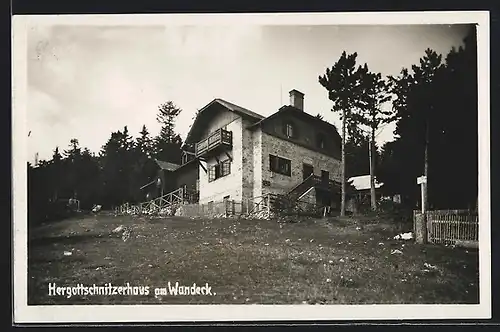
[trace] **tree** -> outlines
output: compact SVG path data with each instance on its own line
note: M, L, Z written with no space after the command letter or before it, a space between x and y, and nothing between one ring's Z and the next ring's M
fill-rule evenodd
M172 101L168 101L162 104L158 108L157 121L162 125L159 137L166 142L175 142L177 135L174 130L175 125L175 121L177 117L181 112L182 110L175 105Z
M61 175L63 175L66 173L64 171L63 158L59 151L57 146L53 152L51 163L51 172L50 177L52 185L53 191L53 199L56 200L58 199L62 189L63 181L61 181Z
M423 165L423 173L429 183L429 150L431 131L437 129L432 127L433 123L437 124L438 114L443 111L438 108L442 84L440 78L443 71L442 56L430 49L427 49L424 56L420 60L420 65L412 65L412 73L405 69L401 70L401 74L398 78L390 77L391 91L397 98L393 104L397 121L395 134L402 137L405 140L413 140L416 142L413 150L415 154L423 150L423 163L416 161L416 165ZM427 191L428 185L424 184L424 197L423 206L427 207ZM412 177L415 178L419 175L417 170Z
M388 92L388 85L382 77L381 73L374 73L369 71L366 62L361 72L361 77L360 81L364 92L361 94L360 107L353 110L352 118L353 122L369 127L369 160L371 207L374 212L377 208L376 194L375 187L375 164L376 150L375 140L376 132L381 125L394 121L394 115L392 109L383 109L382 106L392 99Z
M64 167L66 170L66 179L65 177L66 187L65 194L73 198L77 198L78 194L78 164L81 159L81 150L78 139L74 138L70 140L69 149L64 151L65 160L64 161Z
M158 109L157 121L161 124L161 129L159 134L155 139L155 157L162 160L180 164L182 152L181 145L182 147L182 140L180 135L176 134L174 129L175 127L175 120L182 110L175 105L172 101L168 101L165 103L160 105Z
M154 151L153 140L151 137L149 132L145 125L144 124L139 134L141 135L136 139L136 141L135 146L138 152L149 157L153 154Z
M457 209L462 208L474 208L477 203L478 129L476 124L478 119L477 74L477 50L475 29L473 26L464 40L464 46L450 51L442 63L442 57L428 49L418 65L412 66L411 70L403 69L398 77L390 77L393 90L397 98L392 102L397 115L396 140L386 144L383 148L379 175L384 183L384 190L393 193L397 192L412 205L419 200L419 191L415 179L423 173L428 176L427 195L429 208Z
M143 125L139 138L137 137L133 153L133 162L130 176L130 180L132 191L132 196L134 200L142 200L144 197L140 189L143 185L151 181L155 174L157 166L152 158L154 150L153 141L145 125Z
M357 53L347 55L344 51L338 61L330 68L326 68L326 74L319 76L319 82L328 92L328 98L333 102L332 111L341 113L342 129L342 186L341 209L341 215L345 216L346 179L346 154L345 150L346 136L346 127L352 132L356 132L356 125L351 119L351 113L353 109L358 107L361 93L360 85L361 67L356 68L356 63Z
M106 143L102 148L100 153L101 157L101 161L103 190L103 198L107 205L118 205L130 201L133 195L130 177L133 160L133 151L134 145L131 137L128 133L128 128L125 126L123 131L113 132Z

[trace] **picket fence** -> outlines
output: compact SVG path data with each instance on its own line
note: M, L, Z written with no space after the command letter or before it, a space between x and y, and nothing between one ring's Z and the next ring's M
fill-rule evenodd
M426 211L427 223L427 239L429 243L459 245L457 246L477 247L479 238L479 222L478 213L470 210L434 210L430 211ZM416 215L421 215L421 211L414 211L414 220L416 220Z

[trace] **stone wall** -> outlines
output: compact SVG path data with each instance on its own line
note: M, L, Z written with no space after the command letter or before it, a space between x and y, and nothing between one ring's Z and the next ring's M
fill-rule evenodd
M287 192L296 185L303 181L303 163L311 164L314 168L314 174L320 176L322 170L328 171L330 180L341 181L341 161L316 151L310 150L283 139L261 132L261 164L262 178L261 176L262 190L258 194L262 195L268 193L283 194ZM284 175L270 171L269 158L270 154L291 160L291 176Z
M252 140L253 162L253 198L260 197L262 194L263 183L262 178L263 161L262 154L262 130L257 130L252 132Z
M242 175L242 197L248 199L253 198L254 178L254 154L253 133L246 128L252 123L246 119L242 119Z

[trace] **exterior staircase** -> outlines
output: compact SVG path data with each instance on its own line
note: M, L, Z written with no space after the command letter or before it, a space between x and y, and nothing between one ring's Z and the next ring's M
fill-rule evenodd
M311 188L316 188L321 189L327 191L335 191L339 186L335 181L328 179L328 181L324 180L319 176L312 174L305 179L290 190L286 195L291 201L296 201Z
M127 203L115 209L115 213L124 214L152 214L159 213L170 210L184 203L196 203L199 199L199 193L197 192L186 190L183 188L179 188L162 196L152 199L148 201L142 202L137 205L131 205Z

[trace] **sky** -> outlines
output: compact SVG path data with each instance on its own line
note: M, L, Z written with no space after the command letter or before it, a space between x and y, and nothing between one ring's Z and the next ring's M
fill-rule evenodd
M175 26L169 25L136 26L40 25L29 29L27 38L28 58L27 66L28 76L27 126L31 133L28 140L28 155L31 162L37 152L40 159L50 159L56 145L64 151L73 137L83 146L97 153L113 132L127 126L132 136L136 137L144 124L154 136L160 130L156 117L159 104L170 100L183 110L176 123L176 131L185 139L195 112L216 98L221 98L266 116L270 115L289 102L289 90L296 89L304 93L304 110L313 115L322 114L326 120L341 128L338 115L330 111L332 104L325 89L318 83L318 77L334 64L344 50L349 53L358 52L357 65L367 63L370 70L385 75L398 75L402 68L417 64L428 47L445 56L451 48L460 46L467 29L465 25L360 26L248 25L215 26L207 25ZM393 139L394 124L383 127L377 136L378 146Z

